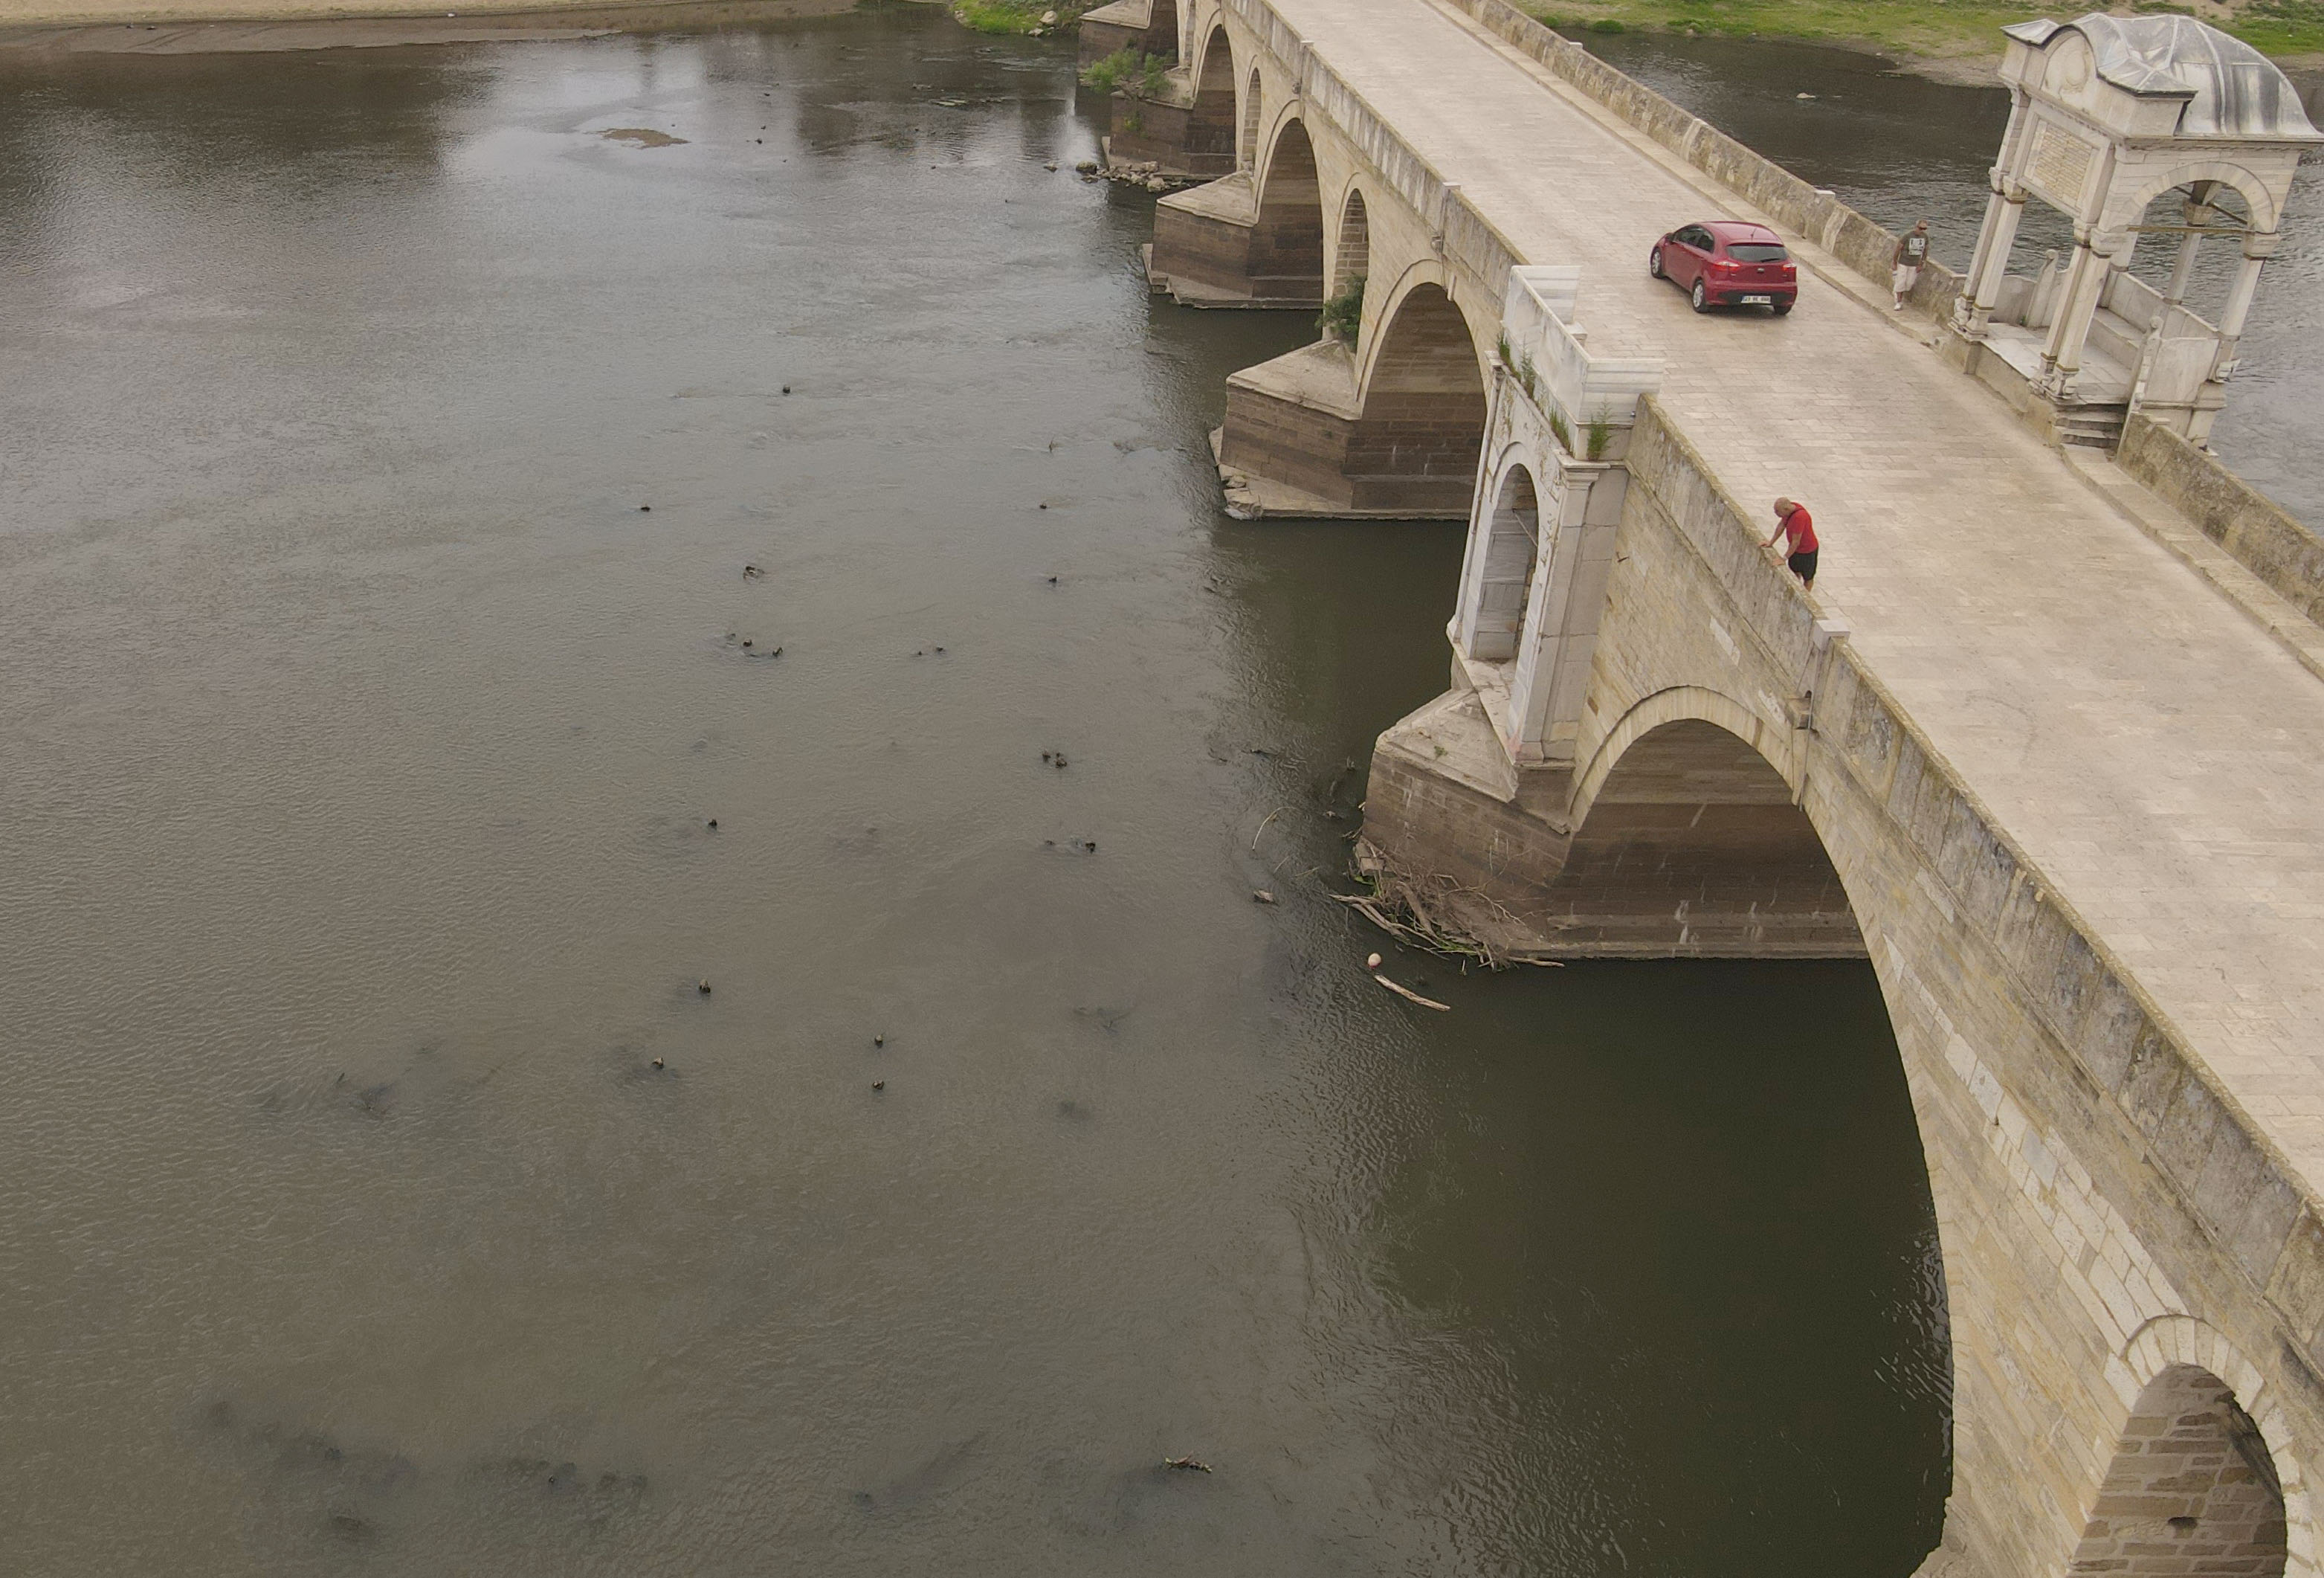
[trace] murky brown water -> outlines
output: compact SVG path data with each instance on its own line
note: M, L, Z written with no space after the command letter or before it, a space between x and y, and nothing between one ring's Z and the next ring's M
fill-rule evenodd
M1895 231L1929 217L1938 258L1965 269L1975 245L2009 110L2006 88L1942 84L1892 71L1872 56L1811 46L1657 34L1583 35L1591 51ZM2319 161L2312 154L2304 164L2286 209L2281 251L2266 267L2238 354L2241 364L2210 439L2224 460L2312 527L2324 529L2324 450L2315 442L2324 396L2324 198L2319 189ZM2029 202L2013 257L2013 272L2038 272L2045 248L2071 254L2070 226L2061 215ZM2189 304L2217 321L2236 265L2236 248L2211 242L2200 255ZM2159 285L2169 272L2173 249L2149 240L2134 258L2134 270ZM2296 75L2311 118L2324 125L2324 72Z
M1916 1140L1875 985L1861 967L1616 965L1480 980L1400 958L1454 1012L1425 1016L1362 978L1370 937L1329 900L1371 734L1439 688L1457 531L1225 521L1202 448L1228 372L1305 338L1299 318L1154 307L1130 269L1150 201L1075 180L1069 45L983 42L918 9L705 35L341 53L0 66L0 1570L23 1573L1904 1574L1932 1536L1943 1486L1941 1306Z

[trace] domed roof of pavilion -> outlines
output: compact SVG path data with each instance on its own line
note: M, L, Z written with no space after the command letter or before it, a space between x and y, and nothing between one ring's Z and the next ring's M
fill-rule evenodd
M2114 86L2141 97L2188 96L2177 129L2181 137L2273 141L2324 141L2305 113L2295 87L2273 62L2255 48L2190 16L2172 14L2123 17L2096 12L2063 25L2043 19L2006 27L2004 32L2040 50L2061 32L2080 32L2092 47L2097 76Z

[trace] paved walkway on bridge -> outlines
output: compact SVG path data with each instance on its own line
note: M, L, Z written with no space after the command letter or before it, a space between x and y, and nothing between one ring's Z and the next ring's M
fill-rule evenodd
M1800 304L1790 318L1692 314L1681 293L1644 272L1650 242L1683 220L1748 212L1738 198L1713 203L1612 115L1425 0L1274 0L1282 15L1532 263L1582 266L1579 314L1598 353L1660 352L1670 359L1663 401L1729 488L1754 506L1785 492L1811 504L1823 543L1818 599L1853 626L1855 645L1927 734L2319 1191L2324 1191L2324 685L2204 579L2121 517L1983 389L1854 297L1803 272Z

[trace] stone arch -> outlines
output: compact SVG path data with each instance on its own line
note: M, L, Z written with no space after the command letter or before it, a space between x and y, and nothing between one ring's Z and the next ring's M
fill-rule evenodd
M1314 148L1303 122L1290 116L1277 129L1259 182L1256 220L1251 235L1249 269L1253 297L1262 300L1320 304L1323 298L1323 227L1320 184Z
M1761 746L1774 742L1756 714L1716 692L1684 687L1661 693L1624 716L1582 775L1570 815L1572 846L1546 896L1554 922L1567 932L1602 937L1610 953L1861 957L1864 942L1845 883L1787 775Z
M1367 278L1369 269L1369 225L1367 206L1360 188L1351 183L1342 202L1328 284L1334 294L1351 280Z
M1556 885L1606 860L1618 837L1626 839L1629 860L1618 873L1618 896L1656 876L1639 868L1661 851L1749 859L1778 889L1776 906L1758 912L1767 932L1740 950L1753 956L1824 949L1832 931L1802 920L1820 902L1844 905L1850 932L1861 931L1892 1026L1934 1213L1937 1261L1947 1318L1942 1343L1950 1472L1976 1439L1974 1423L1964 1418L1961 1387L1980 1372L1974 1315L1955 1282L1980 1254L1977 1180L1956 1176L1944 1137L1959 1121L1939 1092L1957 1076L1942 1071L1949 1050L1929 1043L1909 1005L1919 989L1899 967L1900 955L1879 946L1892 881L1872 864L1858 868L1866 853L1848 837L1828 837L1813 798L1802 797L1803 761L1795 752L1792 730L1737 697L1709 687L1683 685L1649 693L1623 712L1578 772L1568 819L1574 829L1573 854ZM1829 897L1787 909L1780 888L1789 866L1794 882L1811 878ZM1735 840L1721 851L1713 844L1708 824L1723 816ZM1952 1570L1940 1551L1920 1571L1936 1574ZM1947 1527L1952 1527L1957 1480L1948 1487ZM1684 925L1683 900L1674 892L1670 908Z
M1585 823L1605 782L1631 744L1649 733L1673 722L1692 721L1712 724L1750 744L1788 784L1794 784L1795 771L1788 751L1782 748L1787 734L1742 703L1717 690L1682 685L1655 692L1633 704L1609 730L1576 778L1566 819L1576 827Z
M1237 119L1237 71L1231 40L1223 23L1211 27L1194 70L1194 94L1188 112L1183 144L1183 161L1190 173L1216 176L1231 173L1235 167Z
M2282 1578L2288 1556L2285 1508L2273 1452L2228 1384L2200 1364L2176 1362L2140 1389L2068 1570L2070 1574L2181 1575L2186 1578Z
M1247 77L1242 102L1240 139L1239 149L1239 168L1255 170L1263 103L1261 75L1254 67Z
M1407 275L1375 331L1360 387L1360 408L1343 466L1363 508L1408 514L1467 517L1482 445L1487 403L1475 333L1462 309L1440 282Z
M1181 30L1176 0L1151 0L1148 23L1142 41L1148 53L1165 53L1174 60L1179 56Z
M2115 1453L2095 1494L2070 1574L2105 1571L2135 1578L2150 1570L2207 1578L2215 1573L2316 1578L2319 1571L2313 1502L2302 1460L2281 1405L2257 1368L2209 1324L2178 1313L2147 1320L2107 1366L2126 1408ZM2240 1555L2215 1547L2240 1546Z
M1538 554L1540 506L1532 474L1523 462L1513 462L1504 468L1482 547L1473 628L1465 633L1468 654L1480 661L1505 662L1515 659L1526 620Z
M2280 224L2280 210L2266 183L2252 171L2241 166L2220 161L2191 161L2156 171L2144 185L2116 193L2102 228L2113 229L2137 223L2153 199L2176 188L2200 180L2217 180L2239 193L2247 204L2253 229L2263 233L2274 232Z

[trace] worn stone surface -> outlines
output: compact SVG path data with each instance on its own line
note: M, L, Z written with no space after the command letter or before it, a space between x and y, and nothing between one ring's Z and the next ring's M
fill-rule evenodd
M2167 429L2134 414L2116 460L2132 477L2156 493L2310 621L2324 619L2324 541L2209 454Z

